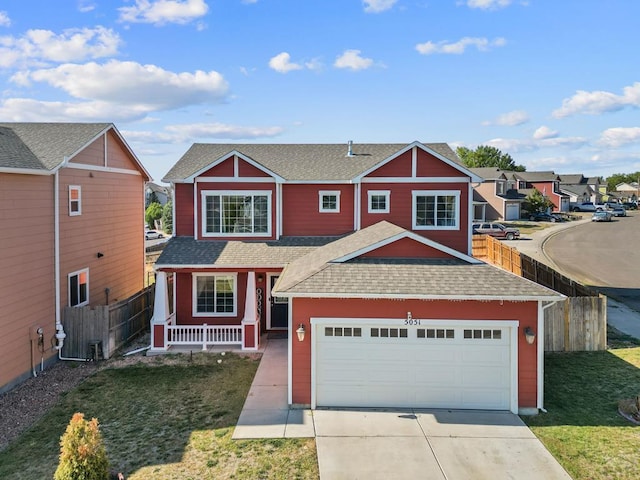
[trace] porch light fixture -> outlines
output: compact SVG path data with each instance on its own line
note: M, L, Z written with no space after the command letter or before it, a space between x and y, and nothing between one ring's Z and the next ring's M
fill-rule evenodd
M97 252L96 257L99 258L103 257L105 255L101 252Z
M261 274L260 273L257 277L257 281L260 282L264 281L263 280L263 275Z
M300 324L298 328L296 329L296 333L299 341L302 342L304 341L306 330L305 332L305 328L303 324Z
M525 327L524 334L526 342L530 345L534 343L536 335L534 331L529 327Z

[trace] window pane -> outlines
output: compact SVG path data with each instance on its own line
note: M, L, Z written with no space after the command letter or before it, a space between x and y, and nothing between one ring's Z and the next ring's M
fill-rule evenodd
M229 277L216 277L216 313L233 313L234 309L233 286L233 279Z
M205 226L205 232L210 233L269 233L269 203L267 195L210 195L205 198L206 211Z
M387 206L386 205L386 196L384 195L372 195L371 198L371 210L386 210Z
M438 203L437 208L438 213L437 222L437 226L455 226L455 196L437 196Z
M69 278L70 300L70 306L78 305L79 301L78 300L79 295L78 282L78 275L74 275Z
M416 199L416 224L419 226L430 226L434 225L435 217L435 196L417 196Z
M215 277L207 276L197 277L197 312L202 313L213 313L215 310Z
M336 195L323 195L322 200L322 206L323 210L336 210L337 208L337 199Z

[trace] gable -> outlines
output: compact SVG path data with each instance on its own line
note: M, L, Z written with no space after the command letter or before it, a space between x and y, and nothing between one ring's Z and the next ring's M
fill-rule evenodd
M412 177L412 151L407 151L370 173L369 177Z
M405 237L365 253L359 257L364 258L419 258L423 259L428 258L453 258L451 255L443 251L417 241L409 237Z
M421 149L417 149L417 164L416 173L418 177L459 177L463 175L460 171L444 162L427 151Z
M202 172L199 176L206 177L234 177L234 162L233 157L230 157L225 160L213 166L207 170Z

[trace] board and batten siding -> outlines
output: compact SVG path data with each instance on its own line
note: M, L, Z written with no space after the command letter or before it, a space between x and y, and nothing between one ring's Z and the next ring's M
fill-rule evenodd
M0 279L0 364L0 392L14 382L29 376L32 368L31 352L35 363L39 364L42 356L46 360L55 354L51 349L50 341L55 333L54 251L53 176L0 174L0 261L1 272ZM38 351L33 332L38 326L44 329L45 353Z

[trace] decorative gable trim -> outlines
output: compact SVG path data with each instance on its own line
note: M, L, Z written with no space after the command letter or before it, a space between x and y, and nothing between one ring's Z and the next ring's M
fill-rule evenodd
M420 148L427 153L437 158L444 163L458 171L465 176L469 177L469 182L482 183L482 178L460 165L417 141L416 140L391 156L383 160L376 165L366 170L354 178L354 182L368 182L372 179L362 180L376 170L397 158L408 151L413 150L412 155L412 179L407 179L407 181L418 181L422 182L430 180L423 177L419 179L416 177L417 169L417 153L414 149ZM437 181L450 181L453 179L440 179ZM459 182L461 178L455 178L454 181Z
M232 182L240 180L244 182L249 181L253 182L284 183L285 179L247 156L236 150L234 150L215 160L178 183L194 183L198 181L217 182ZM234 177L200 177L203 173L231 158L233 158L234 164ZM243 160L272 178L259 178L239 177L238 159Z
M462 253L456 250L438 243L409 231L405 231L384 239L375 243L354 251L350 253L332 260L331 263L343 263L385 246L402 239L407 238L415 241L429 247L447 254L457 259L473 264L480 264L484 262Z

